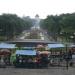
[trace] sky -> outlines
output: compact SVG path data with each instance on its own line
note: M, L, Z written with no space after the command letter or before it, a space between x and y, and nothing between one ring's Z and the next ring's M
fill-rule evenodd
M41 18L45 18L49 15L58 15L64 13L74 13L75 11L75 0L0 0L0 14L7 13L16 14L21 17L26 16L31 16L29 17L34 18L37 13L40 17Z

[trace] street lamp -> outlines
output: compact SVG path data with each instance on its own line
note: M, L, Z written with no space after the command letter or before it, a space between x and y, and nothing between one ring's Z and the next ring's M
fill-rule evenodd
M66 32L61 32L60 35L65 35L65 43L63 44L65 44L66 56L66 67L68 70L68 62L69 64L68 55L68 42L67 44L68 40L67 34L69 33ZM63 43L63 40L62 41Z
M66 44L65 42L66 50L66 67L68 71L68 66L69 68L68 63L69 63L68 56L68 45L67 40L68 42L67 33L66 31L65 34L66 38L65 36L66 40Z
M75 32L73 33L72 34L70 37L72 43L73 42L74 44L75 40Z
M74 36L70 36L71 42L73 42Z
M67 33L65 33L66 37L66 44L65 42L66 50L66 65L67 71L69 66L70 57L69 53L68 48L70 44L70 41L68 41ZM72 38L70 39L74 39L74 36L72 35L68 37Z
M4 30L0 29L0 38L2 35L2 31ZM1 38L0 40L1 42Z
M70 38L74 38L74 36L70 36Z

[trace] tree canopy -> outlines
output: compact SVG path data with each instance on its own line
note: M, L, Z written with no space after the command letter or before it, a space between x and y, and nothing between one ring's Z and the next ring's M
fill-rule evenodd
M42 19L41 26L42 28L48 30L48 32L55 32L59 33L57 32L64 30L62 31L69 32L75 32L74 28L75 30L75 13L71 14L63 14L58 16L56 15L57 16L50 15L52 16L47 16L47 18L43 20Z
M58 16L57 15L53 16L54 15L47 16L47 18L42 20L40 24L41 24L41 28L45 29L48 33L49 35L52 34L53 35L54 33L55 37L57 35L58 36L61 32L64 33L64 36L66 32L68 37L69 34L69 36L74 34L75 32L75 13L71 13L73 14L62 14Z
M26 29L30 29L30 28L32 25L31 20L27 20L29 21L22 19L24 18L21 18L14 14L2 14L4 15L0 15L0 35L3 36L7 37L7 35L9 39L10 38L21 33L22 31Z

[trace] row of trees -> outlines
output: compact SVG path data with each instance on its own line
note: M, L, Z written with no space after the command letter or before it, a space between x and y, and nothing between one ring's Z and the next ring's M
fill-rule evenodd
M11 14L3 14L1 15L0 16L0 38L2 36L7 38L8 39L12 38L14 36L18 35L23 31L31 28L32 24L32 23L31 19L27 19L29 20L22 18L21 18L14 14L15 15Z
M61 33L63 36L70 38L68 37L73 35L74 37L75 33L75 13L71 13L73 14L62 14L58 16L56 14L55 16L51 15L52 16L47 16L47 18L43 20L42 19L40 25L41 23L41 28L45 29L48 33L50 35L54 37L55 39L58 35L59 37Z

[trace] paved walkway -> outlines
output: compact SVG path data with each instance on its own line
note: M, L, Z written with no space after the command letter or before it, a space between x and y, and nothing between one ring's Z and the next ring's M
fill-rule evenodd
M0 75L75 75L75 68L69 68L67 71L66 68L62 67L63 68L59 67L60 68L56 67L51 67L53 68L45 69L28 69L14 68L0 68Z

